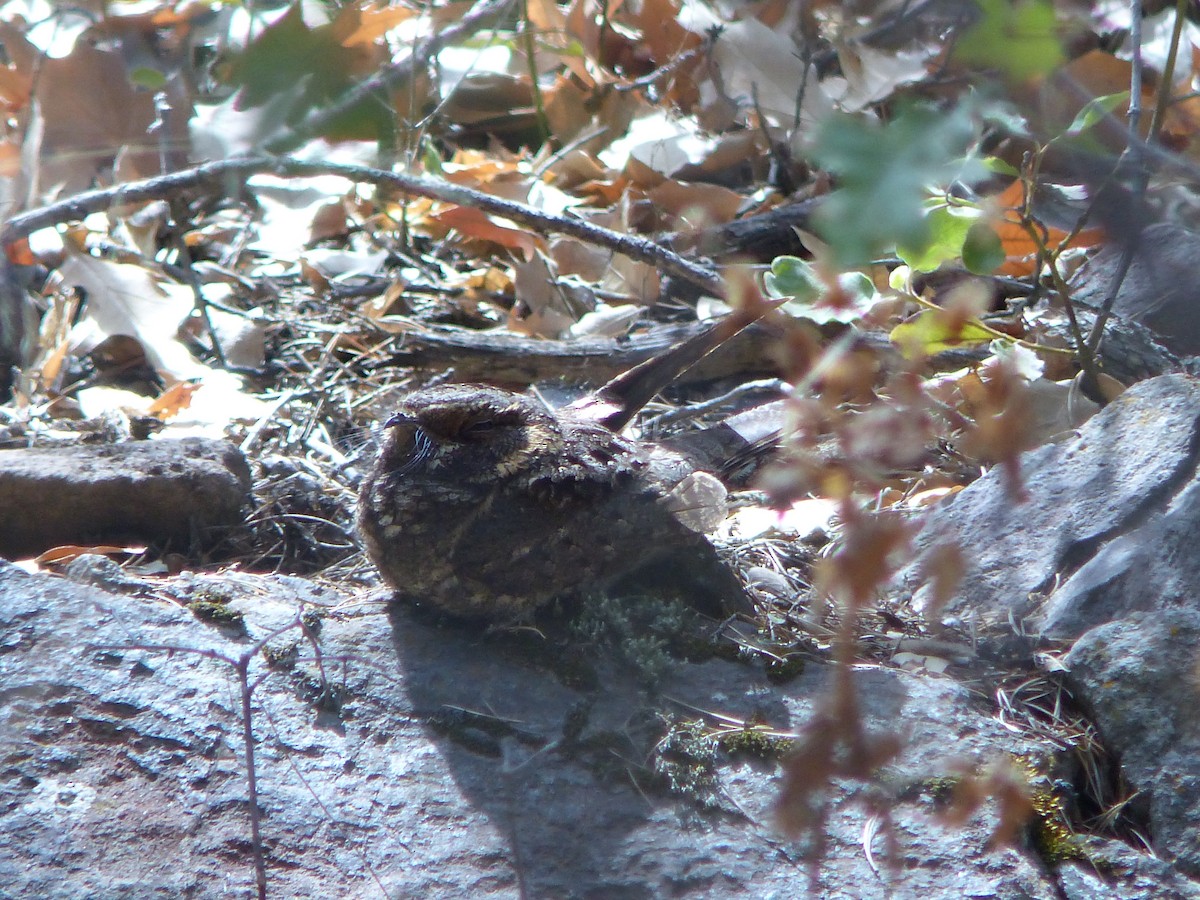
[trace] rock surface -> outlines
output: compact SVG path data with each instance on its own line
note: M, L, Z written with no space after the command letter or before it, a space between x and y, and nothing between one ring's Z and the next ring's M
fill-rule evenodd
M1002 850L988 841L1001 816L992 805L953 827L939 817L934 785L1001 760L1045 758L1055 747L996 718L984 692L949 678L871 666L852 672L866 731L903 737L903 750L872 782L834 781L820 865L811 863L812 836L784 836L775 825L784 772L779 759L684 753L687 721L705 720L704 711L798 735L828 712L832 668L814 660L792 681L776 684L750 663L676 661L652 689L613 651L527 632L490 633L434 622L379 597L342 595L304 579L227 574L150 580L83 559L68 570L80 583L0 565L0 897L255 896L239 664L252 685L251 720L268 896L429 897L827 897L1146 898L1200 898L1200 855L1192 845L1200 814L1200 719L1195 701L1200 615L1189 599L1200 594L1193 572L1200 388L1190 378L1170 376L1137 386L1083 427L1075 438L1023 457L1027 503L1015 505L1002 471L994 471L928 515L919 547L955 538L976 561L949 614L976 623L981 646L1012 646L1014 621L1028 660L1043 632L1064 655L1072 690L1121 764L1135 811L1160 859L1113 840L1087 838L1086 859L1047 868L1026 844Z
M1170 223L1157 223L1144 229L1113 306L1115 315L1144 324L1155 332L1164 346L1180 356L1200 356L1200 317L1197 313L1197 303L1200 298L1196 285L1195 273L1200 262L1200 234ZM1106 247L1083 266L1072 281L1072 299L1099 308L1107 299L1124 250L1119 242Z
M132 441L118 444L0 450L0 509L22 511L20 515L0 515L0 555L11 557L31 556L57 545L131 541L163 545L170 542L209 544L225 529L242 522L251 482L248 465L239 450L229 442L189 437L180 440Z
M963 618L980 627L1004 626L1014 618L1047 637L1066 640L1129 610L1155 606L1160 581L1144 577L1153 555L1166 553L1161 532L1171 521L1186 529L1180 504L1192 503L1190 483L1196 476L1197 449L1200 444L1200 381L1185 375L1168 375L1137 384L1084 425L1074 437L1033 450L1021 458L1022 483L1029 500L1020 503L999 466L927 516L916 542L919 554L949 540L963 548L969 566L958 595L942 614ZM918 563L901 576L919 607L926 608L929 601ZM1098 592L1092 588L1110 585L1121 570L1134 580L1130 591Z
M1200 848L1196 842L1200 821L1200 721L1196 701L1199 686L1197 650L1200 646L1200 611L1189 609L1134 614L1090 630L1075 644L1066 660L1073 682L1092 708L1109 748L1119 755L1126 779L1142 795L1134 800L1147 812L1158 850L1191 876L1200 875Z
M1145 818L1156 850L1181 874L1200 875L1200 852L1194 841L1200 821L1200 667L1200 557L1194 548L1200 528L1200 382L1187 376L1166 376L1136 385L1080 429L1074 438L1027 453L1021 463L1028 502L1016 503L1003 473L997 468L928 515L916 543L925 551L948 539L958 543L970 561L967 576L943 615L976 626L983 647L1069 650L1064 659L1072 695L1089 712L1106 747L1121 764L1134 812ZM920 605L928 599L914 566L902 578Z
M269 897L787 897L803 895L815 870L814 895L833 898L935 897L1056 898L1059 887L1031 853L988 845L997 814L988 806L961 827L941 822L924 784L957 771L1040 748L1001 725L971 693L952 680L875 667L854 673L868 730L904 734L906 749L875 786L835 783L824 860L814 871L802 853L807 844L781 836L772 824L779 791L779 763L721 757L709 802L660 792L630 777L651 759L661 711L697 717L696 708L742 718L757 716L784 731L802 729L828 691L829 668L816 662L785 686L773 686L755 667L729 662L679 663L655 694L646 693L623 667L596 656L593 679L578 675L543 641L434 625L374 600L347 604L299 579L193 576L118 595L0 566L0 880L6 897L152 896L245 897L254 895L239 693L230 660L246 654L254 690L252 719ZM318 646L340 706L315 704L320 671L295 622L298 609L324 608ZM173 602L218 596L244 615L241 628L203 623ZM889 811L891 830L868 813L868 801ZM1159 896L1192 896L1184 884ZM1134 889L1136 873L1113 883ZM253 650L266 637L268 653Z

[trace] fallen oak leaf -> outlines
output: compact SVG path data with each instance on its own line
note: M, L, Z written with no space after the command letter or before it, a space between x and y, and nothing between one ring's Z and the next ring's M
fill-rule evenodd
M453 206L430 217L444 226L452 228L465 237L494 243L511 250L519 250L526 262L531 261L538 249L545 249L544 242L539 236L520 228L510 221L493 217L473 207Z
M990 200L1000 212L992 226L999 238L1006 258L996 273L1016 277L1033 274L1038 262L1038 244L1024 222L1022 212L1026 204L1026 186L1024 181L1018 179L1002 192ZM1100 228L1084 229L1073 235L1064 230L1039 223L1044 232L1044 241L1046 249L1059 251L1067 249L1090 247L1103 242L1106 233Z
M146 414L154 416L162 421L166 421L178 415L181 411L190 407L192 397L201 386L199 381L181 381L166 390L147 407Z
M341 40L341 46L348 48L359 46L371 46L389 31L405 21L418 15L418 11L402 6L385 6L381 8L364 8L358 13L359 24L350 34Z
M116 555L136 556L146 552L147 546L123 545L81 545L70 544L55 546L33 558L33 562L40 566L68 563L83 555L103 555L107 556Z

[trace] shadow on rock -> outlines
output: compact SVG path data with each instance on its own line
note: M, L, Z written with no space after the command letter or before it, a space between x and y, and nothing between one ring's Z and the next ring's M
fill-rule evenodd
M749 668L718 662L708 665L677 662L654 690L648 690L633 665L612 647L585 646L560 620L544 633L532 629L495 634L461 623L434 623L404 603L393 603L388 610L403 687L414 713L424 720L464 800L490 822L511 864L514 882L529 896L650 897L672 891L753 882L770 831L696 784L693 796L669 797L667 778L655 772L655 746L668 726L663 716L672 712L698 717L688 706L760 719L786 731L790 720L784 704L753 689L766 683Z

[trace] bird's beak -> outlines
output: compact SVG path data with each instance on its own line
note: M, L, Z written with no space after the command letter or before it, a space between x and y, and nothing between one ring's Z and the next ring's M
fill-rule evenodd
M399 412L391 415L384 423L384 428L389 428L404 425L408 425L412 426L417 424L415 417L407 413Z

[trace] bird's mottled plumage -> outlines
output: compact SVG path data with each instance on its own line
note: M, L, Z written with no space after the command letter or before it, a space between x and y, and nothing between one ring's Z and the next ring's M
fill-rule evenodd
M692 475L692 467L681 456L617 435L603 426L552 412L534 398L480 385L448 385L424 389L408 396L390 420L379 458L360 490L358 524L368 552L386 582L403 595L453 615L499 621L522 619L554 598L602 587L653 562L684 567L693 581L697 572L711 571L719 592L738 592L736 579L717 562L712 546L671 511L679 484Z

